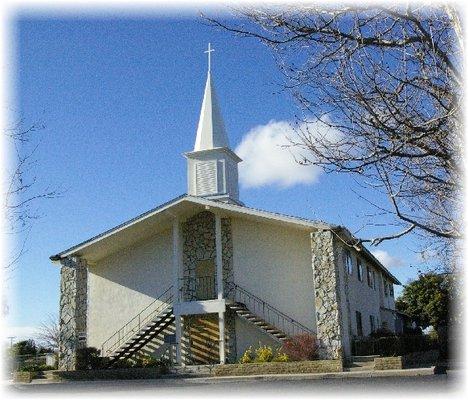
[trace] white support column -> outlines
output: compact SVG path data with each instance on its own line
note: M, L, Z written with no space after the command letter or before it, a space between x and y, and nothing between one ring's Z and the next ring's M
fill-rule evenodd
M217 289L218 299L222 299L224 297L223 282L223 276L222 253L222 248L221 225L221 218L219 214L215 212L215 234L216 256L216 275Z
M172 254L173 284L173 305L179 303L179 294L180 280L179 280L181 261L181 253L179 223L180 222L178 217L174 217L172 222L172 244L173 250ZM181 365L181 347L182 329L181 316L176 314L175 319L176 351L176 364Z
M220 364L225 364L225 358L226 360L225 351L225 319L224 321L225 312L220 312L218 313L219 317L219 352Z
M216 266L217 288L218 299L220 300L224 298L223 281L223 272L222 249L221 220L220 214L216 213L215 212L215 234L216 256ZM223 312L218 312L219 320L219 350L220 364L225 364L225 323L224 319L225 313Z

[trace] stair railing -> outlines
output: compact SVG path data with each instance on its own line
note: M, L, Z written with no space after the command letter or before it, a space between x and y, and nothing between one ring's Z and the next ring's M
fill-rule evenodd
M182 297L184 301L189 301L212 300L217 298L216 283L216 276L212 275L207 276L187 276L180 278L181 284Z
M142 330L143 328L160 314L172 307L173 293L173 286L170 286L166 291L153 301L108 338L101 346L101 356L105 357L109 356L118 349L136 334Z
M229 293L229 297L236 302L244 304L250 312L258 316L274 327L280 330L287 335L290 336L307 333L315 336L315 332L292 318L245 289L234 283L228 283Z

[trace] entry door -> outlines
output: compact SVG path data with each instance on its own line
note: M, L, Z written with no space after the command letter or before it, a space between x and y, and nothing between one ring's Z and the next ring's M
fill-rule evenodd
M216 298L215 292L216 282L215 270L216 272L215 261L212 259L206 260L199 261L197 265L195 270L196 280L196 295L198 300L207 300Z

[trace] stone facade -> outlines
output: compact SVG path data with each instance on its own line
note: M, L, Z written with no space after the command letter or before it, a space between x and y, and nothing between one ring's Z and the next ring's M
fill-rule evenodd
M249 363L245 364L229 364L216 366L213 371L213 375L218 376L237 376L254 375L277 374L289 374L318 373L343 372L343 364L341 360L315 360L313 361L285 362Z
M329 231L319 231L311 233L312 263L314 278L317 336L319 343L319 356L323 359L341 359L343 355L342 333L343 331L340 292L340 272L338 266L338 261L341 253L334 240L333 233Z
M87 277L88 273L85 260L75 257L69 257L61 260L61 277L60 317L59 350L59 370L74 370L76 362L76 350L86 346L87 318Z
M205 211L190 218L182 225L183 243L183 284L182 288L184 301L191 301L196 300L195 269L198 262L205 260L216 260L215 231L215 217L213 213ZM221 218L222 247L223 271L224 296L228 298L229 291L232 287L233 277L233 251L231 227L231 222L229 218Z
M235 323L236 313L228 309L225 313L225 343L226 361L229 363L235 363L237 359L236 332L236 325Z

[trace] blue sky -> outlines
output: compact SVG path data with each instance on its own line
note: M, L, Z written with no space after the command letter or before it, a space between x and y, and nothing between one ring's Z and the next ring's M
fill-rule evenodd
M252 129L268 129L273 121L292 121L297 111L289 95L281 90L281 78L270 51L254 40L237 38L206 26L194 14L181 17L75 18L18 15L13 26L16 51L15 102L11 105L27 122L42 121L47 127L41 132L35 172L40 185L66 189L62 197L40 203L41 217L33 226L28 243L28 251L22 259L9 285L15 287L16 299L10 301L9 323L16 327L34 327L45 319L46 314L58 312L59 286L59 269L48 260L49 256L135 216L186 191L186 163L181 154L193 147L205 80L207 60L204 51L209 41L215 49L212 61L215 83L232 148L238 147ZM372 212L367 203L357 197L353 190L362 191L350 177L314 172L310 183L284 185L271 179L259 187L241 187L241 198L248 206L345 225L354 232L368 220L362 215ZM416 275L417 257L414 252L419 246L411 237L378 246L392 258L390 269L403 283ZM387 232L384 227L365 228L361 234Z

